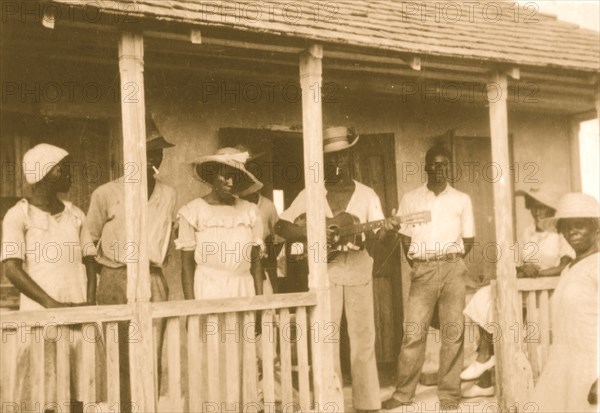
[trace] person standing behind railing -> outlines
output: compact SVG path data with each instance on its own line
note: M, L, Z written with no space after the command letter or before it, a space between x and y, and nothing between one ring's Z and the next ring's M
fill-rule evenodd
M540 224L546 230L560 232L575 251L576 257L562 272L559 282L551 300L551 320L553 340L547 361L534 390L532 400L534 408L541 413L552 412L588 412L597 411L598 351L598 317L599 305L598 286L600 267L599 243L600 239L600 214L598 201L593 197L579 193L565 194L559 203L555 217L542 220Z
M263 273L261 263L261 247L263 243L263 226L257 206L238 197L238 192L259 190L263 185L243 166L248 158L248 153L242 153L232 148L223 148L214 155L206 156L192 165L195 177L212 187L212 191L206 196L193 200L178 211L179 232L175 247L182 251L182 284L185 300L202 300L250 297L263 294ZM212 332L227 333L227 340L235 339L238 352L238 383L234 384L238 395L226 394L232 382L226 376L227 366L226 361L229 351L228 343L219 338L218 348L210 347L206 341L209 325L204 317L202 324L203 350L202 365L189 367L201 370L203 387L196 390L203 393L203 410L219 412L224 411L252 411L253 406L258 410L258 389L245 386L243 392L243 366L248 363L256 363L256 358L248 359L243 351L245 345L255 346L254 328L246 329L242 313L236 313L236 323L234 329L228 329L223 315L219 315L217 325L210 325ZM214 375L218 375L218 395L208 393L209 381L216 381ZM208 371L209 360L216 360L219 366L219 372ZM233 406L226 403L236 399ZM251 378L249 384L256 382Z
M25 311L91 305L95 302L96 286L96 275L94 269L94 258L96 249L89 234L83 225L85 214L76 206L59 198L57 194L68 192L70 188L69 153L63 149L49 144L39 144L25 153L22 161L25 179L32 187L32 196L21 200L7 212L3 221L3 233L1 259L5 268L7 277L20 292L20 310ZM20 346L17 358L17 391L16 400L23 411L36 408L38 400L44 400L45 405L56 401L56 342L45 341L45 389L39 389L45 394L32 394L33 379L30 375L32 356L30 343ZM71 344L70 362L71 372L71 395L75 409L82 407L78 373L81 369L81 330L76 328L74 338ZM58 337L45 330L45 336Z
M136 258L138 246L126 243L125 180L139 179L139 172L132 176L127 175L133 165L126 165L125 176L101 186L92 193L86 224L93 241L98 244L98 254L96 260L101 266L97 297L97 304L102 305L127 304L127 262ZM146 125L147 140L146 145L148 187L147 229L148 239L148 257L150 262L151 302L168 301L168 287L162 268L165 262L170 241L176 201L176 190L158 178L158 171L163 159L163 149L175 146L165 140L152 121L148 119ZM129 374L129 322L120 322L118 326L120 362L120 381L121 411L125 412L136 407L131 405L131 394ZM158 383L160 387L163 339L165 328L165 320L154 320L153 324L158 334L155 338L157 355L157 367Z

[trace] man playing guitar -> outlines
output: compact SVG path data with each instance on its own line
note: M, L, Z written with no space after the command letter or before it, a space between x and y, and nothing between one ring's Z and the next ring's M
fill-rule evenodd
M380 409L379 383L375 355L375 332L372 275L373 261L366 249L351 245L338 252L328 265L331 297L332 319L337 326L334 339L337 344L335 352L335 365L341 389L341 369L339 347L339 335L342 313L346 314L350 342L353 404L356 411L371 411ZM327 217L331 219L342 213L349 213L360 223L383 220L384 216L379 198L374 190L352 179L349 166L350 156L349 149L358 142L359 137L344 127L335 127L324 130L325 180ZM290 242L301 242L306 241L305 221L301 217L306 211L306 202L318 202L318 200L307 200L305 191L302 191L287 210L281 216L275 228L276 233ZM382 230L378 232L378 238L384 238L387 232L394 230L395 220L388 220L381 222ZM328 244L332 245L336 243L337 234L328 228ZM312 253L308 256L313 259Z

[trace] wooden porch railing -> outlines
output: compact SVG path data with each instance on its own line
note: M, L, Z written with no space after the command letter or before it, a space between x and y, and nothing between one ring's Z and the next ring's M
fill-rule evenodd
M295 294L221 300L167 302L151 304L152 319L166 319L165 345L167 397L171 411L230 411L240 395L248 395L259 388L259 369L262 369L262 398L251 406L244 406L249 411L258 411L261 407L266 412L278 410L291 411L310 411L316 408L312 389L318 377L311 377L309 354L312 342L320 339L310 334L314 331L309 323L317 302L316 293ZM2 312L2 346L0 350L2 359L1 388L0 392L3 403L10 403L15 407L21 402L16 394L17 356L20 346L29 345L36 400L40 406L59 406L61 411L69 411L70 385L69 330L76 328L94 328L101 324L106 332L102 341L105 354L96 354L98 350L93 340L82 340L83 362L81 366L84 386L84 406L89 409L91 404L99 405L102 411L120 411L118 327L117 322L134 320L133 305L122 305L25 312ZM49 400L44 399L46 387L44 367L48 357L57 364L56 395ZM105 358L106 396L100 401L96 392L96 357ZM44 350L44 340L39 339L50 326L61 332L56 344L56 354L47 354ZM219 350L226 351L226 367L223 372L216 356L202 360L205 354L218 354ZM256 314L261 314L262 337L259 341L253 338ZM220 400L219 396L225 394L227 406L215 406L202 399L202 394L208 394L208 400ZM131 379L148 370L148 366L137 366L131 351L131 370L138 369ZM240 318L248 332L247 336L232 335ZM210 334L202 334L203 325L221 326L225 331L211 330ZM242 357L247 360L240 369L238 354L241 340L243 348ZM18 335L19 331L29 326L37 334ZM135 393L136 385L132 382L132 402L135 406L137 397L145 397ZM136 341L135 328L131 330L132 346L141 345ZM158 383L154 382L155 400L158 400ZM141 338L150 337L154 340L155 334L139 334ZM219 383L226 381L226 388L219 388ZM206 366L208 372L203 375L202 366ZM182 399L184 405L176 405Z
M530 390L539 377L547 360L552 339L551 312L550 300L559 281L559 277L546 277L542 278L525 278L517 280L517 302L520 308L516 322L507 334L519 339L519 344L525 357L521 366L521 371ZM497 297L497 283L492 282L493 296ZM503 354L500 347L502 343L496 342L496 354ZM497 382L503 385L500 379L497 374Z
M546 278L517 279L517 285L519 297L519 302L523 303L524 311L520 312L519 325L525 329L522 345L531 366L534 382L538 379L548 358L549 349L552 341L551 326L551 316L550 299L559 281L559 277L544 277Z
M81 351L81 362L77 367L80 378L82 402L87 406L96 405L100 402L110 409L120 405L119 374L118 322L132 320L133 312L127 304L117 306L85 307L22 312L14 311L0 313L2 335L0 353L3 368L0 374L0 397L3 411L43 411L49 409L66 412L71 410L71 353L73 345L80 341ZM17 374L29 374L32 382L31 393L35 400L21 401L17 387ZM56 367L56 393L46 400L48 382L45 370L48 360ZM100 401L97 392L97 358L102 361L106 382L105 396ZM18 371L19 353L27 348L31 368L29 372ZM45 351L48 347L56 350L51 355ZM48 343L55 343L55 346L46 347ZM98 355L99 349L105 353ZM98 328L101 324L103 332ZM80 334L80 339L75 338Z

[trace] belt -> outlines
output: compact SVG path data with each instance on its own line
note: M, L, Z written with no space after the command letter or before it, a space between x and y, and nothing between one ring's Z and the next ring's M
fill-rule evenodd
M424 257L413 258L414 263L415 262L424 262L447 261L456 261L463 258L462 254L456 253L451 253L442 255L438 255L430 254L432 255L427 255Z

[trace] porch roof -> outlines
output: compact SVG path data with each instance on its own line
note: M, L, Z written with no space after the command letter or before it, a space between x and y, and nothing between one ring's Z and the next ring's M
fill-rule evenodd
M598 33L521 6L517 9L512 1L493 1L468 2L444 0L429 3L415 0L340 0L328 3L273 0L258 2L247 0L222 1L184 0L50 0L68 6L98 7L105 12L141 16L149 19L184 23L199 26L214 27L365 48L375 50L483 61L543 68L565 69L597 73L600 69L600 48Z

